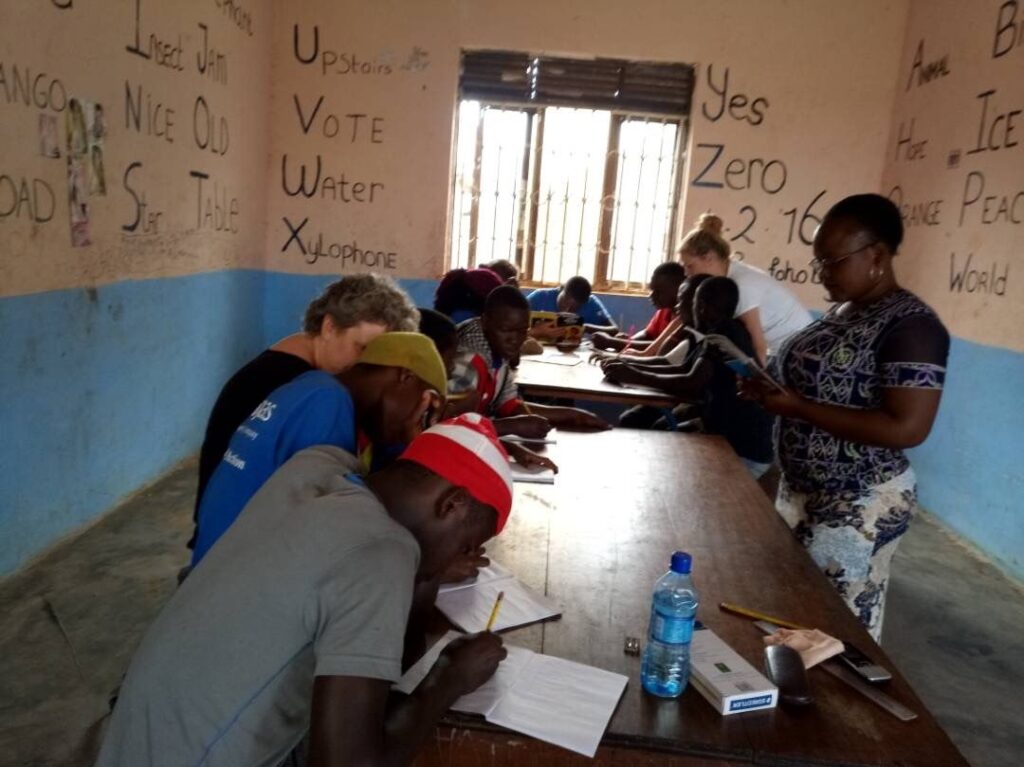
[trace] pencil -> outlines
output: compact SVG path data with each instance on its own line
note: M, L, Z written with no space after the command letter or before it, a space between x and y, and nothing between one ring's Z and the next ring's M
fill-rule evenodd
M626 354L632 346L633 341L633 337L635 330L635 325L632 325L628 333L628 340L627 342L620 352L620 354Z
M807 627L789 621L730 603L722 602L718 605L721 610L752 619L766 621L781 627L799 630Z
M500 591L497 597L488 621L486 627L485 631L490 632L495 624L504 596L504 592Z

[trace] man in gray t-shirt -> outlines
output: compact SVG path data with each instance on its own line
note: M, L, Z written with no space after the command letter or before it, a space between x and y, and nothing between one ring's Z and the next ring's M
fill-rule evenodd
M452 702L488 679L504 656L500 640L489 633L470 638L447 654L412 696L388 708L389 685L400 677L404 637L416 578L432 580L462 552L474 550L502 528L511 507L511 477L491 424L477 416L464 416L424 431L394 465L363 480L356 473L357 459L336 447L320 446L301 451L273 475L184 583L149 629L131 663L97 763L98 767L160 765L277 765L310 729L310 764L402 762L412 759L421 741Z

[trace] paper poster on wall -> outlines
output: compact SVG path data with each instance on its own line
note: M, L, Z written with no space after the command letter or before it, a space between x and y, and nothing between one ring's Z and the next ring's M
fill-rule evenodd
M84 108L86 123L86 133L88 144L88 152L89 190L90 194L106 196L106 189L104 163L104 138L106 131L104 115L102 105L86 101Z
M82 157L68 156L67 178L69 195L69 200L71 235L71 243L73 247L80 247L92 244L89 222L89 211L87 199L88 193L88 182L86 168Z
M65 127L66 141L66 150L69 158L74 157L79 158L86 154L89 144L87 135L84 109L81 102L76 98L71 98L68 104Z
M51 114L41 113L38 122L40 145L40 153L43 157L52 158L57 158L61 157L59 145L57 119L56 115Z

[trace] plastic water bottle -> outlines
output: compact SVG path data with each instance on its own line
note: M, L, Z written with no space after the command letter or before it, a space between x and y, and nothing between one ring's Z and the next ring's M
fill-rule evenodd
M687 552L675 552L672 556L670 570L655 582L647 644L642 658L641 681L644 690L659 697L674 698L681 695L688 681L690 644L699 600L691 579L692 558Z

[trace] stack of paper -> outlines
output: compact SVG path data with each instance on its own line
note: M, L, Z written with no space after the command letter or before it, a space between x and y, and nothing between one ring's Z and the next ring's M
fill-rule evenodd
M557 444L557 429L551 429L544 438L531 438L525 437L515 434L501 436L501 440L516 443L539 444Z
M536 362L550 364L565 366L574 366L579 364L583 361L581 357L565 354L556 355L552 354L545 354L536 356L524 357L524 361Z
M527 467L515 462L510 462L511 471L513 482L531 483L540 484L554 484L555 480L555 473L552 469L538 466Z
M561 609L551 600L519 582L507 569L492 561L488 567L481 570L476 578L461 583L444 585L439 590L436 605L452 624L467 632L485 631L498 594L504 592L503 600L493 630L496 632L557 617L561 614Z
M508 655L491 679L475 691L458 699L452 706L453 710L482 715L490 722L588 756L593 757L627 682L623 675L506 645ZM445 646L459 635L450 631L412 667L394 687L401 692L411 693L427 674Z

